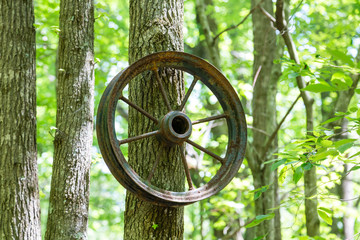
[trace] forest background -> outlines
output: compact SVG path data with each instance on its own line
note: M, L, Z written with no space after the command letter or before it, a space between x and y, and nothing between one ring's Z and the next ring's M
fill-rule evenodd
M223 191L209 199L185 207L185 239L250 239L255 225L274 220L276 211L280 210L282 239L308 239L305 212L305 200L317 199L316 215L320 220L319 235L324 239L357 239L360 235L360 200L359 155L360 90L357 85L359 79L360 17L360 2L353 0L312 1L291 1L285 8L288 27L281 29L270 17L266 17L274 37L270 40L278 50L272 62L280 68L276 85L276 103L270 111L274 112L279 127L275 132L277 139L269 155L273 156L261 164L278 175L278 203L265 214L256 214L254 200L258 201L274 187L274 180L255 188L251 169L257 169L249 161L249 152L237 176ZM223 0L184 2L184 31L185 51L207 59L221 70L231 83L239 95L246 112L248 127L249 151L254 152L254 133L263 131L269 137L274 131L255 127L253 123L254 103L254 89L259 67L254 67L254 55L261 53L255 51L253 30L256 26L251 19L253 6L250 1ZM56 56L59 34L59 1L37 0L35 4L37 95L37 137L42 231L45 232L49 201L53 154L53 142L56 129ZM129 6L126 0L108 1L95 2L95 111L105 87L114 76L128 65ZM94 143L92 153L88 239L120 239L124 230L125 189L113 178L103 161L94 134ZM299 95L298 81L299 77L307 83L305 90L314 101L313 108L314 130L306 136L307 122L305 105ZM217 126L207 126L204 131L212 139L204 144L215 152L221 152L226 144L226 133ZM304 191L304 176L316 168L317 193L306 197ZM202 100L197 111L207 112L217 106L205 89L197 89L197 95ZM294 54L283 36L291 36L298 59L294 58ZM197 151L188 156L195 161L208 161ZM126 117L119 117L119 126L127 130ZM351 97L345 106L339 107L344 94ZM266 10L258 14L266 16ZM343 121L348 122L345 130ZM154 231L158 226L154 223Z

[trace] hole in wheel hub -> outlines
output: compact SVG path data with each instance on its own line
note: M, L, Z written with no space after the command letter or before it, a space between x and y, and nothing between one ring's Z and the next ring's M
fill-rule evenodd
M178 134L183 134L187 132L189 128L189 122L188 124L187 119L182 116L178 116L174 117L171 124L174 131Z
M192 130L192 126L191 121L187 115L179 111L172 111L165 115L160 122L160 127L159 125L161 135L159 135L160 139L168 145L179 144L180 144L190 137Z

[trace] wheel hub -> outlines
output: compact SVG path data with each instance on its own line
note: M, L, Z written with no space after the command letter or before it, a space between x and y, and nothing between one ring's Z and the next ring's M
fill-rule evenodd
M189 138L192 132L192 125L191 121L187 115L179 111L171 111L162 118L159 125L160 134L158 135L161 140L162 141L168 145L181 144Z

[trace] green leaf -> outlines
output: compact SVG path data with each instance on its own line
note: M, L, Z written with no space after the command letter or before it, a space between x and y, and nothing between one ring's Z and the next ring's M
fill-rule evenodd
M301 178L303 175L303 170L302 166L298 166L300 167L296 168L295 172L294 170L293 179L294 183L297 184L297 183Z
M322 145L324 147L330 147L332 145L332 141L330 140L321 140L320 145Z
M342 72L337 72L333 74L331 79L331 83L335 85L338 91L339 90L345 90L352 86L353 81L352 81L351 77L350 77L346 75Z
M352 157L359 156L360 155L360 151L349 157L350 158L354 158Z
M225 226L226 228L226 222L222 219L214 223L213 227L216 229L224 229Z
M312 157L311 156L312 160L319 161L317 160L322 160L329 156L334 156L338 155L338 154L337 150L333 149L331 149L317 153L313 156Z
M338 116L343 116L347 114L348 113L342 112L337 112L333 115Z
M350 171L350 172L353 171L360 169L360 166L355 166L351 168Z
M316 84L311 84L300 90L304 91L308 91L318 93L330 91L336 91L336 88L335 88L331 86L327 83L314 83Z
M345 144L352 143L358 139L341 139L343 140L336 141L334 144L335 147L338 148L343 145Z
M254 196L254 200L256 200L261 196L262 192L259 191L255 193Z
M302 240L309 240L309 236L299 236L299 238L297 239Z
M270 213L272 214L263 215L259 215L255 217L256 218L244 227L246 228L250 228L258 225L262 222L266 220L270 220L270 219L274 218L275 214L276 213Z
M158 224L154 223L152 226L152 227L155 231L158 226Z
M332 217L328 215L328 213L320 209L318 209L318 214L327 224L332 225Z
M356 107L352 107L348 110L352 113L358 111L358 108Z
M343 145L336 149L341 153L345 153L344 152L352 147L353 147L354 143L347 143Z
M300 75L298 72L293 72L289 74L288 77L291 78L295 78Z
M264 186L255 190L252 190L255 192L254 196L254 200L256 200L261 196L263 192L267 191L267 190L269 186L270 185L265 185L267 186Z
M271 171L274 171L275 170L280 166L286 162L286 159L282 159L282 160L276 162L272 164L271 169Z
M343 118L343 116L339 116L337 117L331 118L321 123L320 125L324 125L338 120Z
M360 88L355 89L355 92L358 94L360 94Z
M323 207L321 207L317 208L327 213L332 214L333 214L333 210Z
M303 170L307 171L311 169L313 166L313 164L309 162L302 164L302 166Z
M287 168L289 167L285 166L281 169L279 176L279 183L282 184L283 184L286 178Z
M334 59L342 61L343 63L347 63L349 66L354 67L355 65L353 59L352 61L352 57L341 51L337 50L327 50L328 53L331 54Z

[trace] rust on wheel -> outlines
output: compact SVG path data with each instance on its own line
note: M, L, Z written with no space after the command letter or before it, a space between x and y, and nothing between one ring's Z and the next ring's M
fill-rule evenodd
M187 53L177 52L159 52L145 57L134 63L114 77L104 92L99 105L97 114L96 129L100 150L107 165L114 176L125 188L139 197L154 204L173 207L186 205L209 197L217 193L227 185L237 173L245 155L246 140L247 136L245 117L243 109L237 94L228 81L215 67L202 59ZM130 166L120 148L121 145L154 136L159 141L171 147L180 147L181 157L188 186L187 191L181 192L168 191L152 185L150 180L158 162L156 161L150 174L147 178L140 177ZM151 71L155 74L159 89L167 107L167 113L158 119L139 106L132 102L124 96L123 91L130 81L145 71ZM124 139L117 139L115 129L115 112L118 101L122 101L148 118L157 126L153 131ZM228 140L226 153L223 158L190 139L194 125L221 119L226 120ZM221 106L223 113L199 119L191 119L183 110L195 86L198 81L202 82L214 95ZM185 153L185 144L189 144L210 156L221 164L214 176L205 184L197 188L193 184ZM169 68L183 71L193 76L193 80L183 100L177 109L172 109L160 76L157 70Z

